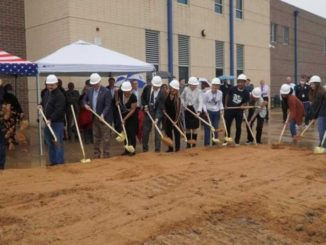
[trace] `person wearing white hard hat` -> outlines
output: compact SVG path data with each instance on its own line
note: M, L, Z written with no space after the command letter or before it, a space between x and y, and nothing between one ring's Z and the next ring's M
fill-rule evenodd
M124 81L126 82L123 82L119 91L118 92L118 100L117 102L120 107L122 116L122 122L121 122L125 127L128 139L128 143L134 147L135 150L136 148L136 138L138 126L138 117L137 102L137 98L133 91L132 84L128 81ZM135 152L131 153L126 150L121 154L123 155L135 156Z
M288 109L287 104L282 100L282 96L280 96L282 106L283 120L284 124L285 122L287 117L287 113ZM290 76L286 77L285 85L286 84L288 84L289 85L291 89L290 93L293 94L295 94L295 84L293 82L291 77Z
M309 82L311 89L309 94L309 98L311 102L311 119L313 120L317 120L319 136L320 141L319 146L322 147L326 148L326 140L323 146L321 144L323 136L326 130L326 89L322 87L321 83L321 79L319 76L315 75L313 76L312 76Z
M165 100L164 105L164 111L180 128L181 126L181 100L179 95L180 85L179 81L175 79L169 83L170 90L169 88L169 93ZM174 139L175 146L174 150L173 147L169 147L167 151L168 152L179 151L180 149L180 134L179 132L170 121L166 118L164 118L164 126L166 134L170 139Z
M52 135L48 127L45 127L44 134L45 140L48 146L49 155L49 159L50 165L63 164L64 162L64 149L63 145L64 131L64 125L66 105L66 100L65 96L61 91L58 86L58 78L52 74L47 76L46 81L46 85L47 89L43 97L39 108L43 109L43 111L47 119L46 124L51 126L57 138L58 143L57 141L56 145L53 141Z
M83 102L84 107L88 110L92 109L94 111L99 115L100 115L102 119L111 124L113 120L112 99L111 94L108 89L101 85L101 77L98 73L93 73L90 77L90 81L91 89L89 89L84 97ZM97 117L93 116L93 122L92 126L94 147L94 158L108 158L110 155L110 132L107 126Z
M244 109L239 108L247 105L249 101L250 95L249 97L249 93L245 88L245 84L247 80L247 78L245 74L240 74L237 79L237 86L231 88L225 99L225 118L227 130L228 133L231 134L231 128L233 120L235 119L236 123L236 129L235 144L237 147L240 143L241 133L241 126L243 118L243 115ZM235 107L238 109L233 109L233 107Z
M200 89L199 88L200 83L196 77L190 77L188 83L188 87L186 87L181 95L182 106L190 110L194 113L197 114L197 117L187 110L186 109L184 113L185 117L185 121L186 135L188 140L197 140L197 130L199 127L199 121L198 117L199 117L202 111L203 105L202 93ZM187 143L187 148L189 148L192 146Z
M209 117L213 127L217 130L218 126L220 118L220 114L225 112L224 111L223 100L223 95L220 89L221 82L219 78L213 78L211 82L211 88L203 94L203 110L207 117ZM204 133L204 144L205 146L209 146L211 142L211 129L206 125L205 124ZM215 134L215 138L218 139L218 132L216 131L213 133Z
M264 100L262 96L262 92L260 87L257 87L252 90L250 97L249 105L255 107L250 109L249 110L248 118L250 127L252 128L255 121L257 121L256 130L256 140L257 144L261 144L262 142L261 140L264 123L264 121L267 115L267 108L268 102ZM247 125L247 140L246 144L252 144L254 139Z
M152 122L147 113L148 111L152 117L155 121L156 124L160 127L162 121L165 98L163 91L161 91L162 82L162 78L159 76L154 76L151 81L151 84L147 85L143 90L141 97L141 103L142 107L145 112L143 123L143 128L144 132L143 139L143 152L147 152L149 149L148 145L150 133L152 129ZM159 133L155 129L155 152L160 152L161 142Z
M292 89L290 85L288 84L284 84L281 86L280 93L282 97L282 100L285 104L288 109L288 114L287 118L288 118L285 122L285 123L290 125L290 131L294 141L295 141L295 137L297 134L297 126L301 126L303 122L304 112L304 108L303 104L296 96L292 94Z

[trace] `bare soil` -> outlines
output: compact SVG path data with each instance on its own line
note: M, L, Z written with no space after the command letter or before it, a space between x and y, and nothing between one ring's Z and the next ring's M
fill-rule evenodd
M152 153L138 154L134 157L114 157L107 160L98 160L88 164L67 164L63 166L17 170L8 170L0 173L0 244L145 244L149 245L168 244L326 244L326 155L314 155L311 150L287 146L281 149L273 149L269 146L242 146L235 148L196 148L173 154L158 154Z

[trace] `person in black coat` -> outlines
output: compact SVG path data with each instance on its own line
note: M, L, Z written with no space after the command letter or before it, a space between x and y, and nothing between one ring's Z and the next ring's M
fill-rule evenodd
M151 85L147 85L144 89L141 96L141 105L145 112L143 124L144 135L143 138L143 152L147 152L149 148L148 145L150 133L152 129L152 122L147 113L147 110L154 120L156 124L160 127L162 121L165 96L163 91L161 91L162 81L161 76L154 76L151 82ZM159 133L155 129L155 152L160 152L161 142Z
M75 138L77 139L76 131L74 123L73 114L72 115L71 104L73 107L75 112L75 116L79 114L79 107L78 105L80 94L78 90L75 90L74 83L70 82L69 84L68 82L68 89L69 90L65 91L66 95L67 105L67 111L66 115L67 125L68 136L68 140L72 140L71 139L73 132L75 132Z
M66 100L65 96L58 87L58 80L56 76L51 74L46 78L47 91L44 95L39 108L43 110L45 115L47 119L46 124L47 126L51 126L57 139L57 142L53 142L53 137L49 129L49 127L45 127L44 134L46 142L49 148L49 159L50 165L63 164L64 162L64 149L63 145L64 129L64 125L66 105Z
M295 94L298 99L302 102L304 106L305 116L305 121L304 119L305 125L307 125L309 124L310 114L310 106L309 97L310 87L308 83L307 85L307 77L304 75L302 75L300 81L300 83L295 86Z
M0 78L0 170L2 170L5 168L6 154L5 138L5 134L4 129L5 131L3 113L2 107L4 98L4 89L2 85L3 83L3 82Z

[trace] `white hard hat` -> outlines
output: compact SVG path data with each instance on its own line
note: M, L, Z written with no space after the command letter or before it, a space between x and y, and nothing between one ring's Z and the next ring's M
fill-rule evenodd
M180 89L180 85L178 80L175 79L173 80L169 83L170 87L175 88L173 89L179 90Z
M219 78L213 78L211 82L212 85L215 85L213 84L217 85L221 85L221 82Z
M309 84L314 83L321 83L321 78L317 75L315 75L311 77L309 81Z
M244 74L240 74L237 79L238 80L247 80L247 76Z
M257 87L253 89L252 92L252 96L255 98L260 98L261 96L261 89L258 87Z
M188 84L191 85L199 85L199 82L197 78L195 77L190 77L188 81Z
M283 84L281 87L280 92L281 95L285 95L289 94L291 90L291 86L287 84Z
M90 84L93 85L98 84L101 80L101 78L99 74L97 73L92 73L90 77Z
M130 92L132 89L131 83L128 81L124 81L126 82L123 82L121 86L121 90L124 92Z
M151 81L151 84L156 87L161 87L162 85L162 78L159 76L154 76Z
M56 76L52 74L51 74L47 76L46 80L46 84L54 84L58 83L58 80Z

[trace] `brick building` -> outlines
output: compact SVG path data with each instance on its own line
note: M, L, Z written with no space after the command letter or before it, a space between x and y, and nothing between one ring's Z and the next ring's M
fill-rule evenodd
M298 10L297 24L298 48L298 72L297 76L299 80L301 74L312 75L316 74L320 75L325 85L326 79L326 19L300 9L278 0L271 0L270 17L271 15L271 26L270 39L271 45L271 94L274 95L278 94L280 87L285 80L286 76L290 76L294 79L294 11Z
M24 0L0 0L0 48L8 52L26 59L26 49L25 26ZM0 77L7 83L11 83L16 91L15 92L21 104L27 118L29 114L28 111L28 92L27 79L24 77L17 77L17 85L15 84L16 78L8 76L4 76L0 74Z

